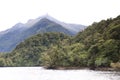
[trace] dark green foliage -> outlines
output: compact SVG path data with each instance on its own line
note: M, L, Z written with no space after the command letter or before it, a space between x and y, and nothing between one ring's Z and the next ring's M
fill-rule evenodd
M108 38L111 39L120 40L120 24L111 28L110 29L107 34L108 34Z
M73 37L68 36L62 33L51 33L53 32L35 35L32 37L19 44L13 52L9 54L2 55L0 58L0 66L42 66L40 65L45 66L49 68L64 67L89 67L92 69L94 69L96 67L110 67L110 65L111 63L113 67L114 66L113 64L119 64L120 62L120 16L116 17L118 18L103 20L98 23L94 23L86 29L78 34L77 36ZM49 31L52 28L48 28L52 26L46 26ZM45 23L43 19L44 27L46 23L46 21ZM53 25L55 24L50 24ZM116 66L119 67L118 65Z
M113 62L118 62L120 59L120 51L119 53L120 49L120 39L119 41L117 40L109 39L111 40L108 40L104 43L103 44L101 48L100 49L102 54L106 57Z
M88 52L88 66L99 67L103 67L110 66L110 63L113 62L115 63L120 61L120 16L116 17L118 18L103 20L98 23L94 23L82 32L79 33L75 38L73 42L73 43L80 42L84 44L85 46L85 48Z
M42 65L44 65L48 67L54 67L52 68L59 67L79 67L86 66L87 56L86 51L84 49L84 45L79 43L71 45L67 45L61 46L62 45L58 46L58 45L53 47L46 51L47 52L42 53L41 62L42 60Z
M39 59L41 55L41 53L45 51L50 48L51 48L52 45L56 45L57 44L58 46L59 42L60 42L64 39L68 38L68 36L61 33L47 33L43 34L39 34L28 39L23 42L17 46L15 50L10 54L11 58L12 59L15 66L37 66L41 64L41 60L40 62Z

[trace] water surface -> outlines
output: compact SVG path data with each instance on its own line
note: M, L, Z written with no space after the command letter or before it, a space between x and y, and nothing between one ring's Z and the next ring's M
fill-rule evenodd
M114 72L106 71L100 71L84 70L48 70L44 69L41 67L7 67L9 68L5 67L7 68L0 68L0 78L3 80L120 80L120 72L118 72L112 71Z

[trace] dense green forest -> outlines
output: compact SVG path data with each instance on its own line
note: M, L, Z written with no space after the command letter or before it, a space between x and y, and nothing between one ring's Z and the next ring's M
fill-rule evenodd
M18 45L15 49L15 50L10 53L2 54L1 52L0 57L0 66L44 66L49 68L66 67L88 67L92 68L103 67L110 67L119 68L120 70L120 16L117 17L113 19L112 18L105 20L103 20L99 22L95 22L91 25L87 27L84 31L79 32L76 36L69 36L62 33L55 33L51 32L47 33L34 35L34 36L28 39L27 39Z

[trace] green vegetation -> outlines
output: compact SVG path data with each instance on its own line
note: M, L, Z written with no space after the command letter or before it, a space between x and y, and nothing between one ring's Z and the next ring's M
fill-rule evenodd
M61 33L51 33L53 32L49 33L39 34L30 38L19 44L13 52L7 55L9 56L6 57L11 58L12 62L13 62L13 66L40 66L41 62L40 59L42 51L43 52L50 48L51 48L52 45L57 45L64 39L68 39L68 36L65 35Z
M74 42L75 43L83 43L85 46L86 51L87 49L88 55L88 66L97 67L110 67L111 62L112 63L115 63L120 62L120 16L116 17L118 18L103 20L98 23L94 23L82 32L80 32L76 37L75 35Z
M79 43L72 45L63 45L65 46L58 45L53 47L49 49L43 53L42 54L41 59L43 67L44 65L50 67L54 68L61 67L75 67L86 66L87 56L86 51L84 49L84 45L83 45Z
M41 34L34 35L34 36L26 40L18 45L15 50L8 54L1 54L0 57L0 66L44 66L48 68L67 67L89 67L93 69L93 68L102 67L107 67L120 68L120 16L116 17L118 18L103 20L97 23L94 23L84 30L77 35L72 37L70 36L68 36L62 33L53 33L53 32Z
M0 33L0 43L3 43L1 44L0 45L0 52L10 52L14 50L18 44L19 44L26 39L32 36L40 33L53 32L59 32L69 35L74 35L78 33L76 32L74 32L67 29L63 26L57 23L46 18L43 18L41 19L33 25L30 26L30 24L32 24L32 22L27 24L29 24L29 26L28 26L25 24L19 23L17 24L12 28L6 31Z

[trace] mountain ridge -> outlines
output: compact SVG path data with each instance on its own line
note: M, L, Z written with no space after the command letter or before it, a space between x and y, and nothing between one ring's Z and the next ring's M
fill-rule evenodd
M49 32L41 34L38 34L31 37L22 42L9 54L5 55L5 61L1 60L1 62L3 62L2 66L11 66L43 66L46 68L50 69L69 68L70 70L70 67L81 68L86 67L90 69L94 69L94 70L99 68L99 69L103 70L103 68L106 70L120 70L120 26L120 16L117 17L112 19L102 20L100 22L96 22L89 26L83 31L78 33L76 36L72 37L62 33ZM8 65L8 61L12 63ZM50 26L46 26L44 27L48 27Z
M18 23L16 24L11 28L4 31L0 32L0 42L3 44L0 44L0 52L8 52L13 50L16 46L17 45L22 41L23 41L28 38L32 36L33 35L40 33L51 32L60 32L64 33L68 35L73 35L77 34L77 32L69 29L62 25L62 22L59 21L47 15L45 15L38 18L34 19L32 19L28 20L28 22L24 24L22 23ZM74 25L73 27L75 28ZM79 30L81 31L80 28Z

